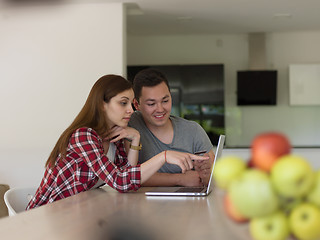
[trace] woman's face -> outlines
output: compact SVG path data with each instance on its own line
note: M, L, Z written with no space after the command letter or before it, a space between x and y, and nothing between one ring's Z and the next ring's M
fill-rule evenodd
M110 100L108 103L104 103L104 108L106 119L107 122L110 128L111 128L116 125L122 127L127 127L128 123L133 112L132 103L134 97L134 93L132 89L128 89L118 94L112 98Z

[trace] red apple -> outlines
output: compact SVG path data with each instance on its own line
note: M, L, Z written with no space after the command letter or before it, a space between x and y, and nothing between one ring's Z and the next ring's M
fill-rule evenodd
M224 208L228 216L234 221L240 223L247 222L248 220L248 219L241 215L235 207L230 198L228 193L227 192L224 196Z
M256 136L253 140L251 146L252 164L256 167L269 173L273 165L281 156L291 153L291 145L287 137L281 133L273 132L266 132L268 133L263 133Z
M254 160L250 159L249 160L247 163L247 167L250 168L254 168L255 167L253 163L253 161Z

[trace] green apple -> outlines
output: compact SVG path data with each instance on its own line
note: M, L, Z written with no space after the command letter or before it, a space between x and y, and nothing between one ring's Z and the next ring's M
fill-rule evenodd
M278 211L266 216L251 219L249 226L250 233L254 240L284 240L288 237L290 232L288 219L284 213L280 211Z
M314 186L311 190L307 197L308 201L309 201L315 204L319 207L320 207L320 171L319 169L316 173L315 181L315 185Z
M304 202L306 203L302 203L294 208L291 213L289 217L289 225L291 230L295 237L296 237L300 240L313 240L320 239L320 209L312 203L308 203Z
M214 178L218 187L225 190L227 189L231 181L239 176L246 168L246 163L241 158L234 156L224 156L219 159L216 163L214 173Z
M278 160L273 166L271 170L271 180L274 187L277 192L281 195L285 197L299 198L307 195L313 186L315 181L314 174L312 168L306 159L296 155L285 155Z
M277 196L274 191L271 184L270 179L267 173L261 170L257 169L247 169L237 178L231 182L229 189L230 198L234 205L241 215L247 218L260 217L265 215L270 214L278 209L278 200Z

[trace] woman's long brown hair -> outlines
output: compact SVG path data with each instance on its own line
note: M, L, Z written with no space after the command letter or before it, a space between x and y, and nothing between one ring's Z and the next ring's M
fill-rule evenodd
M111 98L124 91L132 88L131 83L122 77L117 75L105 75L96 81L92 88L86 101L83 107L79 113L69 127L61 134L46 163L46 166L53 167L59 154L61 153L62 157L66 157L67 147L69 143L69 139L75 130L82 127L88 127L94 129L103 139L107 135L109 128L105 118L105 113L103 109L103 104L104 102L108 103Z

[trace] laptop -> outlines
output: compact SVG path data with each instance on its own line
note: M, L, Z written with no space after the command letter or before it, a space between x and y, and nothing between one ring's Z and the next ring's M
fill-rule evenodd
M214 161L211 168L211 172L209 180L208 185L203 187L157 187L153 188L150 190L145 192L145 195L150 196L206 196L210 194L210 193L213 189L213 173L215 164L217 160L221 155L223 148L225 139L225 135L220 135L215 155Z

